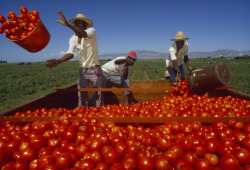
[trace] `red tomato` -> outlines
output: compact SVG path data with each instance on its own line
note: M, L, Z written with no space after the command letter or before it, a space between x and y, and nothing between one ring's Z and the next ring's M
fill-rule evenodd
M28 9L26 7L22 6L21 8L20 6L20 12L23 14L27 14L28 13Z
M0 23L4 23L5 21L5 17L1 15L0 16Z
M38 150L45 146L47 143L46 139L41 135L37 135L32 137L31 136L30 143L34 149Z
M174 164L174 168L177 169L182 169L183 165L185 167L189 166L190 167L189 163L187 161L183 159L178 159Z
M92 159L88 158L87 159L83 159L81 162L80 160L80 164L79 169L90 170L96 169L95 168L95 163Z
M96 166L96 170L109 170L109 165L105 162L99 162Z
M11 154L19 149L19 142L14 140L12 140L8 142L5 146L6 151Z
M219 141L218 140L214 138L210 138L210 139L205 140L205 144L204 142L207 152L212 153L216 153L218 149L219 145Z
M195 169L198 170L211 170L212 168L212 166L210 162L206 159L197 159L195 162Z
M197 145L193 145L193 149L192 147L193 152L197 155L197 157L201 158L205 155L207 151L206 152L206 147L204 145L198 144Z
M185 151L190 150L192 148L193 144L190 138L185 137L183 138L177 143L181 145L184 150Z
M178 158L182 158L181 157L184 151L183 150L182 146L180 144L176 144L176 143L172 145L171 145L168 150L170 151L174 151Z
M162 157L158 158L155 160L155 169L158 170L169 170L171 166L169 164L166 158Z
M42 168L43 169L47 166L55 163L55 159L50 155L46 155L41 157L38 159L39 168Z
M243 147L245 149L250 150L250 138L249 137L245 137L247 138L242 139L240 144L242 148Z
M193 166L197 158L196 154L192 151L187 151L183 154L182 159L183 159L187 161L190 166Z
M125 156L126 152L127 154L128 149L125 143L124 142L120 142L116 144L115 149L119 154L121 156Z
M105 152L102 152L102 153L104 156L105 161L109 164L113 164L119 161L120 157L119 153L113 148L112 147L110 148Z
M138 168L141 170L153 170L154 168L154 163L153 159L150 158L146 156L142 156L144 157L140 157L138 160Z
M174 164L178 158L177 154L173 151L165 151L167 152L163 152L162 155L164 157L168 160L169 164Z
M56 162L57 167L61 169L65 169L70 167L73 163L72 159L70 155L71 154L66 153L62 153L64 154L61 154L57 157Z
M4 28L2 27L0 27L0 34L4 33Z
M37 156L37 152L35 151L36 150L30 147L27 148L22 150L21 153L21 158L25 160L30 161L34 160Z
M169 141L166 137L162 136L158 136L160 137L157 137L156 142L156 146L162 151L163 151L167 150L170 146L170 139Z
M23 160L19 161L13 162L12 167L13 168L16 170L25 170L29 168L29 164L26 160Z
M93 151L91 154L90 159L91 157L92 161L93 159L96 164L102 161L103 161L103 156L101 152L96 150L97 151Z
M218 166L219 162L219 157L215 154L206 153L204 157L206 159L209 161L210 161L211 165L214 167Z
M34 16L38 17L39 16L39 12L37 10L33 10L32 13Z
M96 150L101 151L103 146L102 142L98 139L97 140L96 138L92 140L89 146L90 153L91 152L92 152Z
M29 170L39 170L39 167L38 158L35 159L29 163Z
M75 142L77 135L76 131L74 130L76 129L70 128L64 132L63 137L63 138L69 142Z
M245 165L246 165L250 163L250 152L248 150L241 148L237 149L234 151L234 156L239 162L239 164L244 166Z
M232 155L228 154L227 155L223 155L220 159L219 161L220 165L220 167L224 170L224 169L227 170L233 170L240 169L239 165L239 161Z
M126 155L122 161L122 169L127 170L132 170L136 169L136 168L138 164L137 158L133 155L131 154L127 154L129 155Z
M212 123L212 127L214 131L222 130L224 127L224 123L221 121L216 121Z

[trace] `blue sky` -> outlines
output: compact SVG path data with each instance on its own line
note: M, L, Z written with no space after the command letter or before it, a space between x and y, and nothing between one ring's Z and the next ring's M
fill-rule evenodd
M69 29L56 22L59 17L57 10L61 8L67 19L74 18L78 12L84 14L92 20L97 33L99 55L114 53L126 53L132 50L150 50L158 52L167 52L173 42L169 40L175 37L176 32L183 31L186 37L189 37L189 51L201 51L208 52L220 49L229 49L243 51L250 50L250 0L174 0L97 0L7 0L0 0L0 14L7 18L7 14L10 10L20 15L19 8L23 6L27 7L29 11L38 10L40 14L40 17L50 33L51 37L49 44L42 50L36 53L31 53L6 39L4 34L0 34L0 60L4 60L10 62L33 61L45 61L49 59L62 57L68 48L68 39L72 36L73 32Z

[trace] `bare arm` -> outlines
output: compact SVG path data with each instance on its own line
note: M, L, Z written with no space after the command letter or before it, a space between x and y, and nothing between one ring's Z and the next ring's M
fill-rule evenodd
M185 56L184 57L184 62L189 72L190 71L193 69L190 67L188 55L187 55Z
M61 10L58 10L58 14L60 15L60 19L62 20L56 20L57 22L65 26L66 26L75 32L75 34L81 37L87 38L87 34L86 31L84 31L81 29L75 26L70 24L71 23L68 23L64 15Z
M46 61L50 63L46 64L46 67L53 68L51 67L55 67L59 64L65 61L67 61L73 58L75 56L73 54L69 53L65 55L60 59L58 60L54 59L50 60Z
M128 75L128 71L129 65L127 64L126 63L125 68L123 75L123 78L126 79L127 79Z

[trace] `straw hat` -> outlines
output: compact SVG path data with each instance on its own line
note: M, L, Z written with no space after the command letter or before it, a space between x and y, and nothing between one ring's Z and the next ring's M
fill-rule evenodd
M75 25L75 21L77 20L81 20L87 23L89 25L86 27L92 27L93 25L93 24L92 20L91 20L84 15L82 14L77 14L75 18L69 19L69 22L74 25Z
M180 31L176 33L175 39L169 39L172 41L178 41L187 40L190 38L185 38L184 33L185 32Z

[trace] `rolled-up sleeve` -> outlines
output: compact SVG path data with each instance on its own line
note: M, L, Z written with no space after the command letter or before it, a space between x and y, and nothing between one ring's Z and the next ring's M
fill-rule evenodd
M89 29L85 30L88 36L87 37L87 38L91 38L96 36L96 32L94 28L87 28Z
M74 55L75 53L76 48L75 43L74 36L72 36L69 41L69 47L67 53L66 51L67 54L70 53Z
M171 60L176 60L177 59L176 55L176 51L175 48L171 47L170 47L169 51L169 55Z

